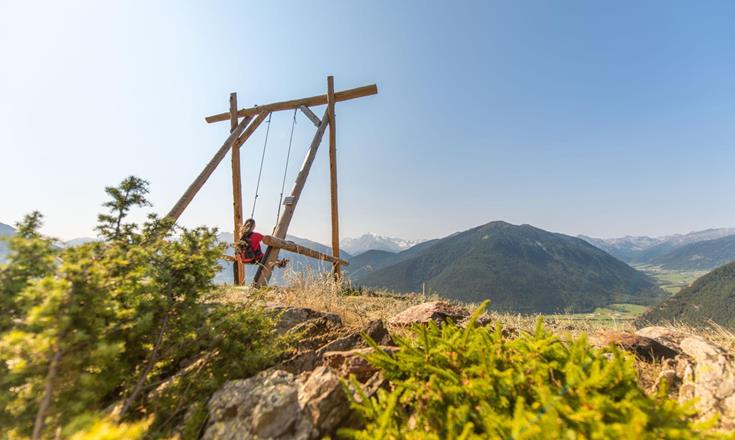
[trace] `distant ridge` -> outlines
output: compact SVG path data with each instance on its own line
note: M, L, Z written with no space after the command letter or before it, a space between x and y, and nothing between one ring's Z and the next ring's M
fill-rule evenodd
M490 298L493 309L529 313L553 313L567 311L586 312L597 307L619 302L651 304L663 298L664 294L649 277L583 240L566 235L548 232L529 225L518 226L498 221L474 228L430 243L422 249L411 249L394 257L375 254L371 256L379 268L371 272L364 270L358 273L353 266L355 282L362 285L386 288L401 291L420 291L425 284L426 289L452 299L476 302Z
M735 228L717 228L681 234L657 237L635 236L628 236L619 238L605 239L594 238L581 235L579 237L616 257L630 264L647 264L658 265L667 260L667 256L681 248L692 244L711 240L715 240L735 235ZM712 253L711 260L718 260L717 254L727 253L729 251L716 249L718 245L727 245L727 241L713 243L706 250ZM701 266L696 263L688 265L683 263L676 268L680 270L701 270ZM714 265L707 268L718 267ZM671 259L679 258L675 256ZM723 264L724 260L719 260Z
M735 331L735 263L729 263L699 278L691 285L644 314L639 320L640 325L655 323L677 322L697 326L708 325L711 321Z
M735 235L730 235L725 237L691 243L677 248L661 256L651 260L650 264L673 270L711 270L731 262L735 261Z
M346 238L340 241L340 247L352 255L357 255L372 250L386 251L395 253L403 251L420 243L426 240L408 240L399 238L376 235L371 233L367 233L357 238Z

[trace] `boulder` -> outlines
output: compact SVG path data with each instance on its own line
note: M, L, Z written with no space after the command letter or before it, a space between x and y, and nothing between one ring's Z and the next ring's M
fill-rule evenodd
M389 324L399 326L407 326L415 324L426 324L433 322L438 325L448 320L458 323L465 319L469 316L469 312L465 309L459 306L452 305L444 301L433 301L411 307L396 315L389 320Z
M676 388L678 385L678 397L681 402L695 399L695 406L701 418L706 420L715 415L719 416L719 426L724 429L735 429L735 356L724 349L698 336L665 327L647 327L636 332L636 335L650 338L679 353L671 364L665 364L660 376L661 380L665 379Z
M729 429L735 428L735 358L723 349L697 336L688 336L681 341L680 346L683 352L694 361L694 396L697 400L695 405L703 417L719 415L722 427Z
M631 333L615 331L606 331L600 333L596 339L597 344L606 346L612 344L617 346L626 351L633 353L641 360L650 361L666 359L674 359L681 351L661 343L656 340L649 337Z
M324 353L323 358L324 365L329 367L338 372L341 376L346 377L354 375L358 381L363 383L368 381L379 370L366 360L366 356L374 352L372 347L360 348L347 351L332 351ZM390 346L384 346L380 349L389 352L395 352L399 348Z
M299 352L290 358L279 364L276 368L281 369L296 374L311 370L321 364L325 353L332 351L345 351L357 348L363 348L367 347L363 334L368 336L380 345L392 345L393 342L383 322L379 320L369 322L364 329L353 331L344 336L339 337L326 343L318 348Z
M323 318L338 326L342 325L341 318L337 315L332 313L322 312L307 308L299 307L288 307L274 304L270 304L265 307L267 311L276 315L278 319L275 330L277 334L282 335L298 325L317 318Z
M266 371L248 379L227 382L224 387L213 395L208 405L209 419L203 438L207 440L264 439L284 440L289 439L315 439L332 434L350 414L349 401L343 390L337 374L327 367L319 367L309 374L305 374L297 377L285 371Z
M652 326L640 329L635 332L636 335L652 339L661 344L675 351L680 352L679 344L687 334L674 329L660 326Z

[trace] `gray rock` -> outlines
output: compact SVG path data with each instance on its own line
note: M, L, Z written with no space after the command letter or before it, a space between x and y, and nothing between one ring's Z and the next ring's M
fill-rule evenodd
M332 434L350 414L350 406L337 375L332 369L320 367L308 374L303 374L297 377L285 371L266 371L248 379L228 382L212 396L208 405L209 418L203 439L208 440L263 439L283 440L288 439L300 439L309 440Z
M389 324L399 326L406 326L416 324L426 324L433 322L439 325L448 320L458 323L469 317L469 312L464 308L450 304L444 301L434 301L421 304L411 307L396 315L389 320Z
M362 329L337 338L328 342L316 349L303 351L298 353L280 364L277 368L296 374L312 370L322 363L324 354L333 351L345 351L354 349L367 347L363 334L368 336L379 344L384 345L393 345L394 343L382 321L378 320L370 322Z
M270 304L266 306L266 310L278 316L278 322L275 330L278 335L283 334L292 329L298 325L311 320L319 318L324 318L336 325L342 326L341 318L336 314L317 311L308 308L296 307L287 307L279 305Z
M675 351L679 352L674 369L675 379L671 376L670 372L664 372L667 378L680 384L678 392L678 397L681 402L696 399L695 406L701 418L706 419L716 415L719 417L719 426L724 429L735 429L735 357L724 349L700 337L665 327L647 327L636 332L637 335L651 338Z
M375 351L371 346L367 348L359 348L346 351L334 351L326 352L323 356L324 365L330 367L344 377L348 377L353 374L358 381L363 383L367 381L378 372L378 368L369 363L365 357ZM381 346L381 350L392 353L398 350L398 347L386 346Z

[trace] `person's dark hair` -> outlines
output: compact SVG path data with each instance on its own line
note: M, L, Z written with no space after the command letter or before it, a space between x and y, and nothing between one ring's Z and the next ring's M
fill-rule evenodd
M241 239L244 239L245 235L249 233L254 231L255 225L255 220L251 218L249 218L244 222L242 227L241 230Z

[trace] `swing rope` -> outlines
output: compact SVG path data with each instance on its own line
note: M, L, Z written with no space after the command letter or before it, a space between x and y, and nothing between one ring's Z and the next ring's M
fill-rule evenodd
M259 188L261 180L262 173L264 161L268 140L270 128L272 113L269 113L267 124L267 128L263 148L261 158L259 171L254 199L251 213L250 218L254 218L254 214L259 193Z
M278 208L276 218L277 222L280 218L281 207L283 202L283 196L289 163L294 131L295 126L296 122L296 117L297 109L294 109L293 119L292 124L290 135L289 143L287 153L285 164L281 190L279 200Z

